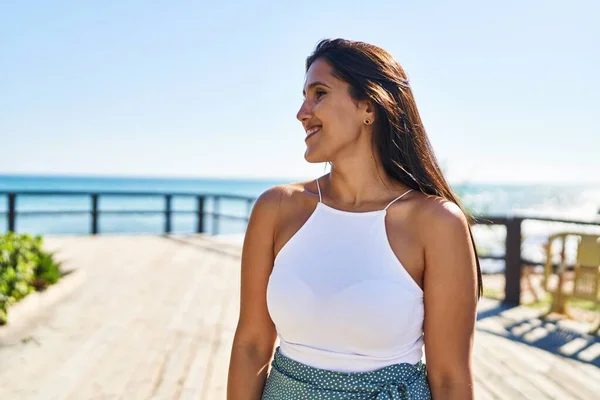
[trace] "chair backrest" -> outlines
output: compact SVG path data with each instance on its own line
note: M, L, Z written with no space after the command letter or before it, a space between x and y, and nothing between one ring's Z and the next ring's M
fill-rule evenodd
M596 267L600 266L600 235L596 235L582 234L578 245L577 254L577 259L576 263L578 266L589 267Z
M575 267L576 276L575 283L577 292L577 287L585 281L593 280L592 274L600 268L600 235L583 234L574 232L561 232L549 236L548 241L545 247L547 259L544 270L543 287L549 292L554 292L556 289L555 284L556 280L551 279L555 274L555 264L558 264L559 268L565 266L566 261L563 257L565 251L566 241L571 237L576 237L578 242L576 254ZM560 254L556 254L554 250L560 250Z
M582 299L590 300L599 302L600 270L600 235L585 235L581 234L577 252L577 259L575 269L575 274L573 296Z

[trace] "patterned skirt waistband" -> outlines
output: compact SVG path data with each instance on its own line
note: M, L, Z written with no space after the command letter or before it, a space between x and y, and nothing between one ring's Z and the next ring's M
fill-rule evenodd
M263 391L262 400L323 399L329 400L346 399L365 400L369 399L384 400L427 400L431 399L425 366L422 362L413 365L406 363L395 364L372 371L364 372L338 372L315 368L291 359L283 355L278 347L275 352L270 372Z

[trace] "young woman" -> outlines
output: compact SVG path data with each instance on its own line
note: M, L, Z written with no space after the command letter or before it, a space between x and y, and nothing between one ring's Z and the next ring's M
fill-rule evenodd
M311 181L273 187L261 195L253 207L243 247L240 315L232 349L228 381L228 400L315 399L473 399L471 357L478 296L481 291L481 274L470 227L471 217L463 210L440 170L419 115L405 72L386 50L361 42L338 39L321 41L306 63L305 99L297 115L306 132L306 161L313 163L329 162L332 172Z

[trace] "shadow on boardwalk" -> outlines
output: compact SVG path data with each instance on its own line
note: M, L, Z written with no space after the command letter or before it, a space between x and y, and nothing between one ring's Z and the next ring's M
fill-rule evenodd
M38 316L37 322L10 340L0 341L0 399L204 399L213 400L225 399L229 355L239 311L240 247L207 237L107 236L93 237L47 237L47 246L82 277L82 284L72 295ZM585 346L565 356L565 347L581 338L567 336L559 326L544 337L531 340L542 327L548 329L548 322L535 322L536 317L523 308L500 309L498 304L482 299L474 350L476 399L595 399L600 390L600 372L595 360L581 362L598 343Z
M547 351L559 356L587 363L600 367L600 338L596 335L591 335L584 332L582 326L578 328L568 326L571 321L565 321L555 318L544 318L539 310L522 307L512 307L493 300L483 299L478 316L478 329L515 341Z

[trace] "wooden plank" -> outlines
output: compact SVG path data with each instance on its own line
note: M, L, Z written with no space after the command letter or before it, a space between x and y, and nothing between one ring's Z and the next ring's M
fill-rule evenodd
M580 399L584 400L584 399L571 392L569 392L559 385L552 380L547 378L547 376L540 374L533 373L526 375L527 381L533 385L538 389L546 394L549 398L560 399L571 399L575 400Z
M522 394L518 398L542 400L550 399L550 397L530 383L530 381L524 377L529 375L512 375L514 376L505 377L504 382L515 389Z
M204 268L200 267L193 279L194 283L183 297L178 314L174 316L168 327L169 330L180 333L181 339L174 347L170 353L161 375L161 380L154 393L152 398L179 398L184 386L187 372L196 352L198 331L203 327L203 311L210 304L212 308L212 299L219 295L218 288L211 280L205 278L212 275L210 270L219 272L212 263L204 262Z
M497 400L500 398L496 396L491 392L485 380L483 380L476 376L474 380L474 388L475 398L478 400Z
M184 382L180 394L180 399L197 399L205 392L205 388L208 384L207 382L210 377L211 369L211 365L210 360L213 349L213 344L219 332L218 328L220 319L223 311L220 307L214 306L208 308L203 314L203 319L196 334L196 340L194 344L194 351L188 367L183 376ZM211 287L215 287L213 280L218 278L213 275L209 275L208 283ZM214 298L219 296L212 296L211 304L214 304ZM207 291L205 292L212 295L214 292ZM227 294L229 292L225 291L223 293ZM222 272L226 270L221 268ZM224 279L219 276L218 279Z
M474 364L475 382L484 387L491 395L501 399L519 399L521 395L519 391L512 387L506 384L502 378L506 376L511 376L512 372L504 365L504 363L489 356L483 355L482 354L481 348L477 348L473 356Z
M563 388L577 398L588 399L596 399L599 392L598 387L599 379L593 380L587 379L576 369L569 365L564 363L556 362L548 373L545 375L548 380L552 381Z
M172 310L162 298L161 305L156 307L160 317L161 326L155 326L155 331L163 332L163 335L157 335L154 342L149 346L149 350L136 369L123 389L120 393L120 398L151 398L152 394L160 390L163 378L171 352L176 348L183 335L190 335L189 328L184 324L186 320L181 317L185 310L179 312L173 315ZM210 303L205 301L196 303L196 300L182 302L189 311L193 309L195 313L188 316L190 321L201 321L204 310ZM195 294L211 293L209 285L213 282L203 279L199 279L197 275L192 281L203 283L203 287L197 290ZM201 260L194 258L188 264L197 266L197 272L199 276L206 272L205 267L201 266ZM178 288L166 298L177 298ZM182 279L188 279L185 274L172 273L172 275L178 276ZM170 316L167 321L162 315Z
M207 386L205 386L202 398L213 399L221 399L226 397L227 376L232 345L235 327L239 313L239 269L230 268L227 275L228 286L223 299L223 306L213 346L212 355L208 361L211 367L209 375L207 378Z
M114 397L122 390L137 364L147 350L147 346L152 337L151 332L163 329L171 316L172 310L166 307L161 315L155 313L148 315L150 310L156 310L166 297L177 297L182 286L182 282L187 282L183 275L168 273L161 265L153 268L152 278L137 281L139 286L131 287L129 303L138 305L133 312L134 316L130 324L130 328L110 351L90 370L86 378L81 379L80 386L70 394L75 398L87 398L97 392ZM174 249L168 252L168 258L172 260L171 265L175 271L178 267ZM101 390L93 390L88 382L97 383ZM186 249L182 249L177 253L178 257L185 253Z

